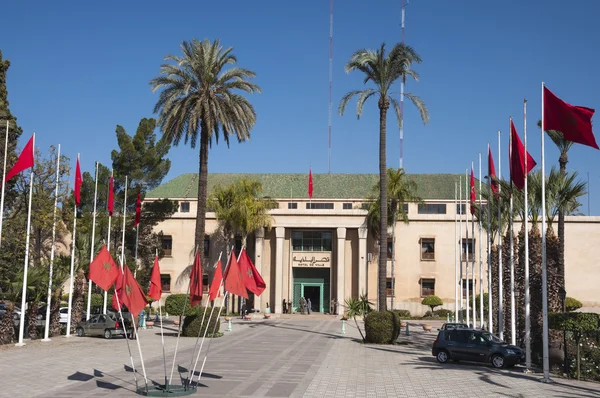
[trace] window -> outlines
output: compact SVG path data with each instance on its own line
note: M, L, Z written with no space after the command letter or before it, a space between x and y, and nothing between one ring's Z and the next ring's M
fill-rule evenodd
M393 278L389 277L386 280L386 294L388 297L392 297L394 296L393 292L394 284Z
M172 254L172 237L167 235L163 235L161 239L162 241L162 247L164 255L165 256L171 256Z
M332 251L332 232L326 231L292 231L292 242L293 250L298 251Z
M458 330L454 330L448 333L448 340L450 341L467 344L468 342L468 332L466 331Z
M474 258L474 253L473 251L474 247L474 243L473 239L462 239L462 260L465 261L472 261Z
M473 293L473 286L474 288L473 280L471 279L463 279L463 283L462 281L463 287L463 298L466 298L467 296L467 287L468 285L469 293L469 297L472 297Z
M203 274L202 286L203 292L208 292L209 288L209 275L207 274Z
M433 238L422 238L421 241L421 260L435 260L435 239Z
M393 258L393 242L392 238L388 238L387 245L387 259L390 260Z
M191 212L190 211L190 202L186 201L180 203L180 212L185 213Z
M419 204L418 207L418 213L421 214L446 214L446 204L432 204L429 203L425 204Z
M206 235L205 235L203 251L203 254L205 258L208 258L210 254L210 236Z
M344 210L348 210L353 208L352 203L343 203L343 208Z
M294 202L290 202L289 204L288 202L288 209L295 209L299 208L297 206L298 204Z
M424 297L431 296L435 295L435 279L421 279L421 297Z
M402 203L404 213L407 214L409 213L409 207L408 203L404 203L403 205Z
M332 203L314 203L308 202L310 203L306 203L306 209L332 209L334 208L334 204Z
M462 215L464 215L466 211L466 207L465 204L457 204L456 207L456 213Z
M161 287L163 292L170 292L171 284L171 278L170 274L162 274L160 275L161 281Z

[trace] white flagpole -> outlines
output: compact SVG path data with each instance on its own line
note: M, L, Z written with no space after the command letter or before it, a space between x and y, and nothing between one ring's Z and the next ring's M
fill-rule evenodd
M111 224L112 216L113 215L109 214L108 221L107 242L107 249L110 254L111 234ZM107 298L108 296L107 291L104 291L104 295L103 312L105 315L107 312ZM115 169L111 170L111 177L115 176L114 175L114 170ZM110 198L110 186L109 188L109 192L108 194Z
M543 368L544 376L543 381L547 382L550 381L549 372L549 353L548 342L549 338L548 325L548 303L547 280L547 264L546 241L546 220L545 173L545 151L544 100L544 84L542 81L542 118L541 141L541 151L542 199L542 229L541 233L542 237L542 291L543 345Z
M481 219L483 207L482 209L482 155L483 154L479 153L479 202L480 214L478 222L479 222L479 281L480 279L479 288L480 314L480 324L483 329L484 323L484 307L483 303L484 297L483 281L482 248L482 224Z
M459 224L459 242L458 242L460 249L460 276L459 280L460 300L460 310L458 318L460 322L464 322L463 315L464 299L463 294L464 290L463 283L463 234L462 230L463 220L462 214L464 213L463 209L462 198L462 176L459 176L459 207L460 211Z
M23 284L21 302L21 311L19 327L19 339L16 346L24 346L25 344L23 340L26 307L27 278L28 274L29 250L31 222L31 210L32 204L33 182L35 166L31 168L30 179L30 186L29 199L27 223L26 244L24 267ZM35 133L33 133L33 152L35 157Z
M470 307L469 300L470 296L469 281L469 242L468 220L469 212L468 205L469 191L468 187L469 183L468 173L468 169L466 169L465 176L465 207L466 221L465 225L466 235L466 281L466 317L467 325L471 326L470 319Z
M500 339L504 340L503 319L504 314L503 309L503 275L502 252L502 215L501 211L502 203L502 199L500 195L501 189L501 185L499 182L498 187L498 194L499 192L498 201L498 282L499 286L498 293L498 333ZM499 129L498 134L498 181L501 182L501 133Z
M76 235L77 213L77 205L75 202L74 211L73 231L72 240L71 262L70 271L70 281L68 303L67 328L65 337L71 337L71 323L73 290L74 284L74 273L75 255ZM80 155L79 152L77 156L77 161L79 161ZM75 190L75 184L74 187Z
M459 253L458 246L458 214L459 210L458 197L458 188L456 180L455 182L455 190L454 194L455 204L455 262L455 305L454 310L455 314L454 321L457 322L458 320L458 311L459 307L458 303L459 297L459 261L458 257Z
M488 264L487 262L488 270L488 331L493 334L493 308L492 285L491 255L491 214L492 192L491 185L492 187L492 176L488 175L488 195L487 208L488 212L487 217L487 226L488 224L487 233L487 252ZM491 152L490 144L488 142L488 174L490 170L489 156Z
M511 344L516 346L516 326L515 281L514 249L514 245L513 218L514 218L513 211L513 194L514 186L512 182L512 129L509 136L509 153L510 165L509 163L510 185L511 189L509 203L509 247L510 251L509 255L510 271L510 296L511 310L510 314L511 318ZM509 117L510 122L509 129L512 125L512 117Z
M530 293L529 270L529 258L528 235L528 184L527 171L524 176L524 224L525 234L524 238L525 274L525 335L526 357L526 368L527 370L531 369L531 352L530 331L531 327L530 314ZM526 108L527 100L524 100L524 142L525 156L524 160L525 170L528 171L527 158L527 131Z
M128 176L125 176L125 189L123 217L122 237L121 256L121 262L124 266L125 262L125 253L124 255L125 247L125 239L126 223L126 219L127 207L126 209L127 201L127 196L128 180Z
M475 261L475 229L474 214L471 214L472 238L473 245L472 246L472 258L471 277L472 285L471 283L472 289L472 311L473 327L477 329L477 319L476 296L476 292ZM474 176L474 162L472 162L472 166L471 170Z
M55 193L55 197L53 215L52 242L50 259L49 270L48 297L46 307L45 337L41 340L45 342L52 340L49 337L52 291L53 269L53 265L55 253L56 239L56 218L59 186L60 170L60 144L58 144L57 151L56 180Z
M95 180L94 207L93 214L92 236L90 246L90 265L94 258L94 244L95 236L97 201L98 179L98 171L99 165L96 161ZM92 287L92 283L91 278L88 283L88 294L87 309L86 320L89 320L91 315L91 303Z
M165 346L164 337L163 326L162 311L160 303L160 298L157 302L159 311L159 315L161 332L161 339L163 355L164 372L165 382L165 389L166 391L168 386L167 383L168 381L167 376L166 357ZM156 249L156 253L155 254L158 259L158 249Z
M3 171L2 186L0 202L0 244L1 246L1 241L3 222L4 199L5 197L6 174L7 156L7 150L9 134L9 122L7 119L6 126L5 146L4 155L4 161Z
M136 224L136 234L135 253L134 261L135 263L134 276L135 278L137 274L138 264L138 252L139 232L139 222L137 226Z

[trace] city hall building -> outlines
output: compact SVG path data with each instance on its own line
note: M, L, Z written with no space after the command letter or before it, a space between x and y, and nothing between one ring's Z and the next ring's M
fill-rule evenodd
M250 297L249 305L263 312L268 308L275 313L282 313L284 300L298 310L301 297L310 298L314 312L330 313L332 300L337 299L341 312L345 299L365 294L376 305L378 297L378 244L367 228L367 212L362 205L368 202L379 176L374 174L313 174L313 199L308 198L308 174L208 174L209 195L217 185L226 186L241 178L257 180L262 184L264 196L277 200L278 207L270 211L273 227L259 229L247 238L247 252L268 286L260 297ZM475 262L475 280L468 279L463 272L464 287L479 292L479 262L482 262L483 289L487 292L487 234L475 225L475 237L471 232L471 224L460 233L455 222L456 216L465 218L465 204L455 204L455 183L459 181L459 174L416 174L407 176L417 183L419 195L425 203L408 203L403 206L410 220L408 224L397 222L392 242L391 227L388 231L387 258L387 293L388 307L410 310L413 315L421 315L428 309L420 303L425 296L436 295L444 301L443 308L454 309L455 293L455 263L461 259ZM179 202L179 210L170 218L157 225L155 231L162 234L162 245L165 257L161 259L161 277L164 293L186 293L188 278L178 278L184 269L192 263L196 219L198 179L196 174L184 174L147 193L145 201L167 198ZM583 302L585 309L600 312L600 297L596 292L597 278L600 274L596 265L600 252L600 217L567 216L565 230L566 294ZM204 243L204 285L206 294L214 271L213 267L222 252L223 267L227 260L223 240L215 214L208 209L206 216L206 235ZM236 253L242 248L239 236L236 240ZM237 310L238 300L231 300L230 304ZM521 225L515 224L516 232Z

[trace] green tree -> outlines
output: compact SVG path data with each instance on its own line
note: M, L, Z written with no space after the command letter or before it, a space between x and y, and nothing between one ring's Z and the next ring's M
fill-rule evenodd
M435 309L435 307L441 306L443 305L443 301L437 296L433 295L434 296L429 296L424 298L421 303L423 305L430 307L432 315L433 317L433 313Z
M372 310L372 303L368 299L367 295L361 295L360 298L354 298L352 297L345 300L345 315L350 318L354 319L357 329L361 336L362 341L365 342L365 337L358 323L357 316L363 317L363 322L365 318Z
M158 123L166 140L174 145L178 145L182 141L194 148L200 139L199 166L198 203L195 234L195 247L202 248L205 235L205 224L208 182L208 150L214 139L217 144L220 136L228 144L233 135L240 143L248 139L256 120L256 113L251 103L241 93L251 93L260 92L260 87L248 80L255 76L255 72L239 67L225 68L236 63L237 59L233 54L233 47L223 48L218 39L211 43L207 38L202 42L195 39L191 41L183 41L181 47L184 56L167 55L165 60L171 62L161 65L160 75L150 81L153 91L162 90L153 111L159 114Z
M376 87L352 91L346 94L342 99L339 106L339 113L343 115L346 107L351 98L358 96L356 114L360 119L365 101L373 96L378 97L379 119L379 158L380 180L380 235L378 281L379 289L378 305L379 311L385 311L387 307L386 297L387 237L387 176L386 153L386 128L387 112L391 104L395 112L399 123L402 117L398 100L391 96L391 90L397 80L409 76L418 81L418 74L410 68L412 64L421 62L421 58L412 47L401 44L395 45L387 55L384 43L380 48L376 50L361 49L355 52L345 67L346 72L359 71L365 75L364 84L371 82ZM420 98L409 93L404 94L415 104L420 113L424 123L428 122L428 114L426 106Z

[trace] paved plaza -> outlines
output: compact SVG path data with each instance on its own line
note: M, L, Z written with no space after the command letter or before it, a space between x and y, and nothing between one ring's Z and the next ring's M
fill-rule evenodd
M346 334L341 334L341 320L318 315L248 321L234 320L232 332L227 332L225 323L221 328L225 336L214 340L196 396L211 397L317 397L321 398L358 397L600 397L600 384L557 379L551 384L541 383L539 374L526 375L519 369L498 371L482 365L457 364L439 365L431 355L430 348L436 332L427 333L418 327L418 321L413 322L410 337L402 333L397 346L382 346L364 345L359 342L359 335L352 321L346 323ZM51 343L31 342L25 347L0 347L0 366L3 381L0 397L135 397L135 386L125 339L105 340L101 338L55 338ZM159 328L141 330L141 341L148 378L161 383L164 377ZM189 366L195 339L182 338L173 380L179 380L179 374L185 374ZM168 370L170 374L176 330L171 324L165 331ZM143 383L137 346L134 340L131 345L139 382Z

